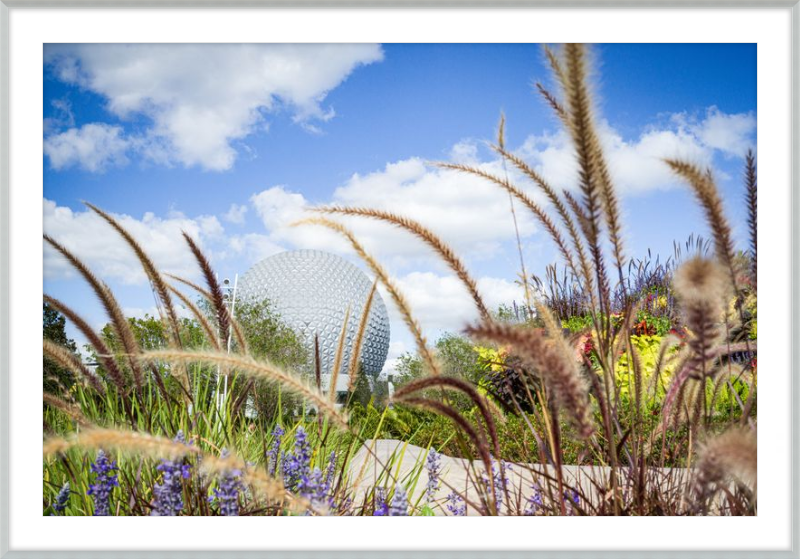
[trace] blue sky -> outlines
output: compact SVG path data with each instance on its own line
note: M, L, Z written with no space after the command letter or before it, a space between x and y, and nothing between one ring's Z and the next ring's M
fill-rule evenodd
M432 161L462 161L496 172L503 168L485 144L493 139L501 110L507 116L507 145L562 189L576 187L571 151L555 117L532 89L537 80L555 89L539 45L389 45L48 45L44 50L44 183L45 229L87 261L115 290L131 316L153 311L154 300L132 254L80 202L87 200L120 217L162 268L197 279L192 260L177 236L182 228L198 239L223 277L244 272L251 264L277 251L300 247L328 250L353 258L346 245L317 228L288 228L310 205L332 203L380 207L412 216L438 232L462 253L491 305L518 299L517 264L506 196L482 182L425 165ZM714 168L737 234L744 247L742 154L756 143L756 45L608 44L593 47L593 75L599 125L626 218L625 240L629 255L640 258L648 248L668 257L673 243L707 231L686 187L671 177L658 158L680 156ZM372 222L345 220L397 278L432 338L476 316L467 295L423 246L401 232ZM82 283L55 254L45 249L45 291L78 308L94 325L104 324L103 312ZM546 236L527 215L520 215L527 267L536 274L557 258ZM407 334L393 315L392 357L411 347ZM534 189L512 173L512 178L533 194Z

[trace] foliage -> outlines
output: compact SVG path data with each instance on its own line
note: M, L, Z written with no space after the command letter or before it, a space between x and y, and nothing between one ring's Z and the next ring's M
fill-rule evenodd
M250 355L258 359L266 359L278 365L311 374L311 361L306 348L297 333L284 323L268 300L255 303L238 302L236 306L236 316L247 340ZM252 406L260 419L272 418L281 413L291 413L302 407L302 402L296 397L286 393L277 385L264 381L257 381L251 391L253 397ZM233 397L245 397L240 392ZM244 382L238 386L246 386Z
M410 500L423 469L430 473L438 460L419 458L408 475L398 474L404 448L371 474L370 487L355 488L352 460L356 451L370 453L369 439L392 438L472 461L469 497L457 486L439 508L461 516L469 508L483 514L628 515L756 514L756 360L752 353L739 365L731 357L756 329L755 241L750 262L734 254L732 236L711 171L675 159L664 162L692 188L711 228L714 254L700 241L686 244L696 256L663 263L628 259L623 245L620 210L592 113L583 45L569 44L559 53L545 51L561 89L561 98L538 86L566 128L579 168L576 191L557 191L514 153L506 152L502 125L495 150L547 197L552 217L517 186L484 170L454 163L443 166L489 179L529 210L558 247L564 269L549 268L545 281L533 281L538 295L536 315L503 308L491 317L463 263L434 233L392 213L349 210L351 215L379 216L405 228L432 246L468 289L483 319L460 335L446 334L431 349L393 280L345 227L333 221L314 220L345 236L391 294L415 338L419 355L407 354L399 359L396 396L383 407L383 382L359 375L347 410L337 408L334 396L306 383L313 364L305 356L302 343L267 306L242 307L231 317L210 264L189 235L183 235L205 278L203 313L190 307L195 319L178 319L166 280L131 236L113 217L90 205L133 248L158 297L164 317L125 320L112 293L77 258L51 240L94 289L112 319L100 336L89 336L101 381L77 384L62 398L45 394L44 425L43 514L323 515L428 515L436 508L423 481L419 499ZM514 504L506 492L507 472L527 465L546 466L546 475L539 474L528 500ZM603 472L590 489L566 479L566 464L600 466ZM755 159L747 156L748 205L754 210ZM63 333L63 319L51 314L48 319L60 343L70 347ZM85 365L67 355L62 361L78 374L95 378ZM241 413L255 386L257 421ZM59 310L78 326L86 322L63 304ZM219 388L219 378L230 379L227 398Z
M561 321L562 327L569 330L572 333L580 333L584 332L592 327L592 316L588 314L585 315L569 316Z
M77 354L77 347L74 340L68 338L66 333L64 316L45 302L43 306L43 337L56 343L66 348L73 354ZM43 386L45 392L56 393L69 389L74 383L73 374L68 370L59 366L46 356L43 359Z
M647 407L652 406L655 402L663 400L673 372L673 368L667 365L657 378L652 378L656 371L656 364L663 339L661 335L633 335L629 338L633 348L637 354L642 371L642 378L643 386L647 388L653 385L652 398L650 397L651 391L647 390L645 394L651 404ZM626 351L621 356L616 365L616 380L620 395L624 403L630 405L633 392L635 380L633 373L633 365L630 354Z

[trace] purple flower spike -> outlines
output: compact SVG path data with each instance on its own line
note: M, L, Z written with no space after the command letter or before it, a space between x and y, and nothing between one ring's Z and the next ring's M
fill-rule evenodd
M213 491L214 495L210 500L218 503L220 516L239 516L239 495L243 487L241 481L242 472L236 468L222 474L218 479L218 487ZM229 454L227 450L223 450L221 454L222 459L226 458Z
M114 473L117 469L116 462L109 461L103 450L99 450L96 459L91 465L91 471L96 474L95 483L90 485L87 494L93 497L94 505L94 516L111 516L110 499L113 488L119 486L116 473Z
M496 505L497 514L501 513L505 495L509 480L506 473L511 470L511 465L503 461L499 462L499 470L497 467L497 462L492 461L492 477L494 484L494 501ZM487 492L490 492L492 484L490 479L483 473L482 480Z
M527 503L524 512L524 516L532 516L536 515L539 510L541 510L543 503L541 491L539 486L537 484L530 486L533 491L530 497L528 497Z
M56 497L55 503L53 504L53 508L55 511L54 515L56 515L63 512L66 508L70 494L70 486L67 480L62 487Z
M446 506L447 510L454 516L466 516L466 505L463 498L459 495L452 491L447 497Z
M440 462L441 456L435 449L431 448L428 454L426 462L426 467L428 475L428 482L426 488L426 497L429 502L433 501L436 494L440 487L440 482L439 477L441 466Z
M268 459L267 464L267 468L270 475L275 476L278 472L280 447L282 442L282 437L284 434L284 430L280 425L276 425L273 430L272 435L273 439L270 447L266 453Z
M567 505L568 515L575 515L576 513L577 507L580 503L580 497L576 489L570 490L564 490L564 500Z
M328 491L329 491L333 488L333 484L337 459L335 451L332 451L329 457L329 459L325 477L325 485Z
M388 504L386 501L386 495L385 488L381 487L376 487L375 492L374 498L375 506L373 516L389 516L389 509Z
M388 512L388 516L408 516L409 503L407 493L404 487L398 484L395 488L394 494Z
M303 427L298 427L296 432L295 439L294 453L287 455L284 459L283 470L284 484L289 491L297 492L303 478L309 476L311 472L310 464L311 458L311 450L308 442L306 433Z
M161 484L156 484L153 490L155 497L151 516L177 516L184 508L182 479L189 479L191 465L183 463L183 458L173 461L163 459L157 469L162 475ZM185 437L180 430L173 441L185 444Z
M296 492L299 485L303 477L307 477L311 472L311 447L308 442L305 429L298 427L294 440L294 453L286 455L283 460L283 482L287 489Z

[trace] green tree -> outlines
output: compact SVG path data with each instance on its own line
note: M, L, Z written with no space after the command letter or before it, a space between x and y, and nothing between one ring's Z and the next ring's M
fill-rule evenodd
M282 321L280 316L268 301L262 301L257 303L237 303L235 310L236 318L240 325L248 343L250 355L258 359L268 359L272 362L283 367L292 368L298 368L310 364L308 353L298 334Z
M483 367L479 362L478 355L474 348L474 344L466 337L451 333L445 333L435 343L435 352L441 366L443 374L457 377L474 382L478 381L483 372ZM405 353L399 357L395 369L396 373L395 380L395 385L399 387L426 374L422 361L417 354Z
M140 348L145 351L163 349L168 346L166 325L160 318L145 314L144 318L128 318L127 320L133 334ZM179 320L180 335L182 344L185 349L196 349L207 348L209 344L199 323L195 319L183 318ZM101 336L111 350L122 352L122 347L111 324L106 324L101 331Z
M142 318L130 317L126 319L135 340L141 351L150 351L164 349L169 346L167 326L161 318L147 314ZM127 378L129 385L133 386L133 380L128 358L124 357L125 350L115 331L113 325L108 323L100 330L100 337L112 352L117 356L116 362L120 369ZM196 320L182 317L179 321L180 336L183 349L207 349L209 345L202 328ZM211 367L199 365L192 365L192 369L199 380L211 380L215 370ZM168 378L169 366L164 363L155 363L145 368L144 373L147 377L152 373L152 366L157 367L157 372L163 378ZM177 398L179 394L179 387L171 382L166 382L167 389ZM101 362L92 346L86 346L87 351L91 353L95 362ZM107 372L102 365L98 365L97 372L100 377L107 378ZM158 390L155 386L149 385L148 390Z
M395 376L394 385L398 388L412 381L422 377L426 374L422 360L418 355L407 352L399 356L395 365Z
M281 320L280 316L268 301L254 303L236 303L235 316L241 327L248 344L249 354L256 359L265 359L290 371L301 373L310 371L313 363L303 342L299 335ZM281 391L280 387L267 381L259 381L252 383L252 402L260 419L269 422L279 413L291 413L301 405L299 398ZM242 381L235 384L239 389L243 389L251 383ZM242 396L238 392L234 398Z
M306 349L298 335L282 321L267 301L253 304L237 303L235 310L236 319L240 325L248 345L249 355L257 359L267 360L286 369L299 372L308 368L309 361ZM252 383L246 378L236 376L235 371L229 383L231 401L243 402L245 397L244 390L253 396L253 403L259 416L268 419L273 417L280 405L283 410L291 410L296 402L296 397L280 393L278 386L262 381ZM157 350L168 347L167 325L158 317L146 315L144 318L127 318L128 322L138 344L143 351ZM180 323L180 336L183 349L191 350L210 349L211 345L197 319L181 318ZM106 324L101 331L101 336L112 351L120 355L124 351L111 324ZM216 368L193 365L198 381L216 382ZM211 324L215 324L215 314L207 302L201 300L197 306L206 314ZM126 370L126 359L118 359L121 369ZM206 391L210 399L214 396L214 390ZM165 365L161 364L160 374L165 374ZM232 342L232 351L238 351L236 344ZM244 406L239 406L239 411L244 412Z
M360 365L354 384L353 390L350 396L349 402L351 405L358 404L366 408L373 396L372 393L372 388L368 376L364 373L363 369Z
M477 353L474 349L474 343L466 337L451 333L446 333L436 341L437 355L443 366L443 374L462 378L477 383L483 373L483 368L479 362Z
M479 361L479 355L474 349L474 344L466 337L451 333L445 333L436 341L434 349L444 375L457 377L476 384L480 381L485 372L485 368ZM395 366L394 385L399 388L410 382L428 374L419 355L407 353L400 356ZM469 399L465 396L456 393L447 395L451 403L463 409L469 409L472 405ZM439 391L427 393L431 397L437 397Z
M73 353L77 353L77 347L73 339L68 339L65 328L65 317L44 302L43 307L43 337L67 348ZM61 388L69 388L75 382L72 373L66 369L60 367L45 356L43 362L43 387L46 392L55 393L60 392Z

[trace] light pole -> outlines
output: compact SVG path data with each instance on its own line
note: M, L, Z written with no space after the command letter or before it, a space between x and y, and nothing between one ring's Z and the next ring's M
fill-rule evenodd
M223 302L228 310L228 314L232 321L235 319L235 311L238 280L238 274L236 274L232 285L229 278L225 278L222 283L223 298ZM219 388L218 391L218 405L222 405L227 401L228 385L228 372L222 375L223 387L221 395L221 401L219 401ZM226 351L230 355L232 342L232 326L229 325L226 343Z

